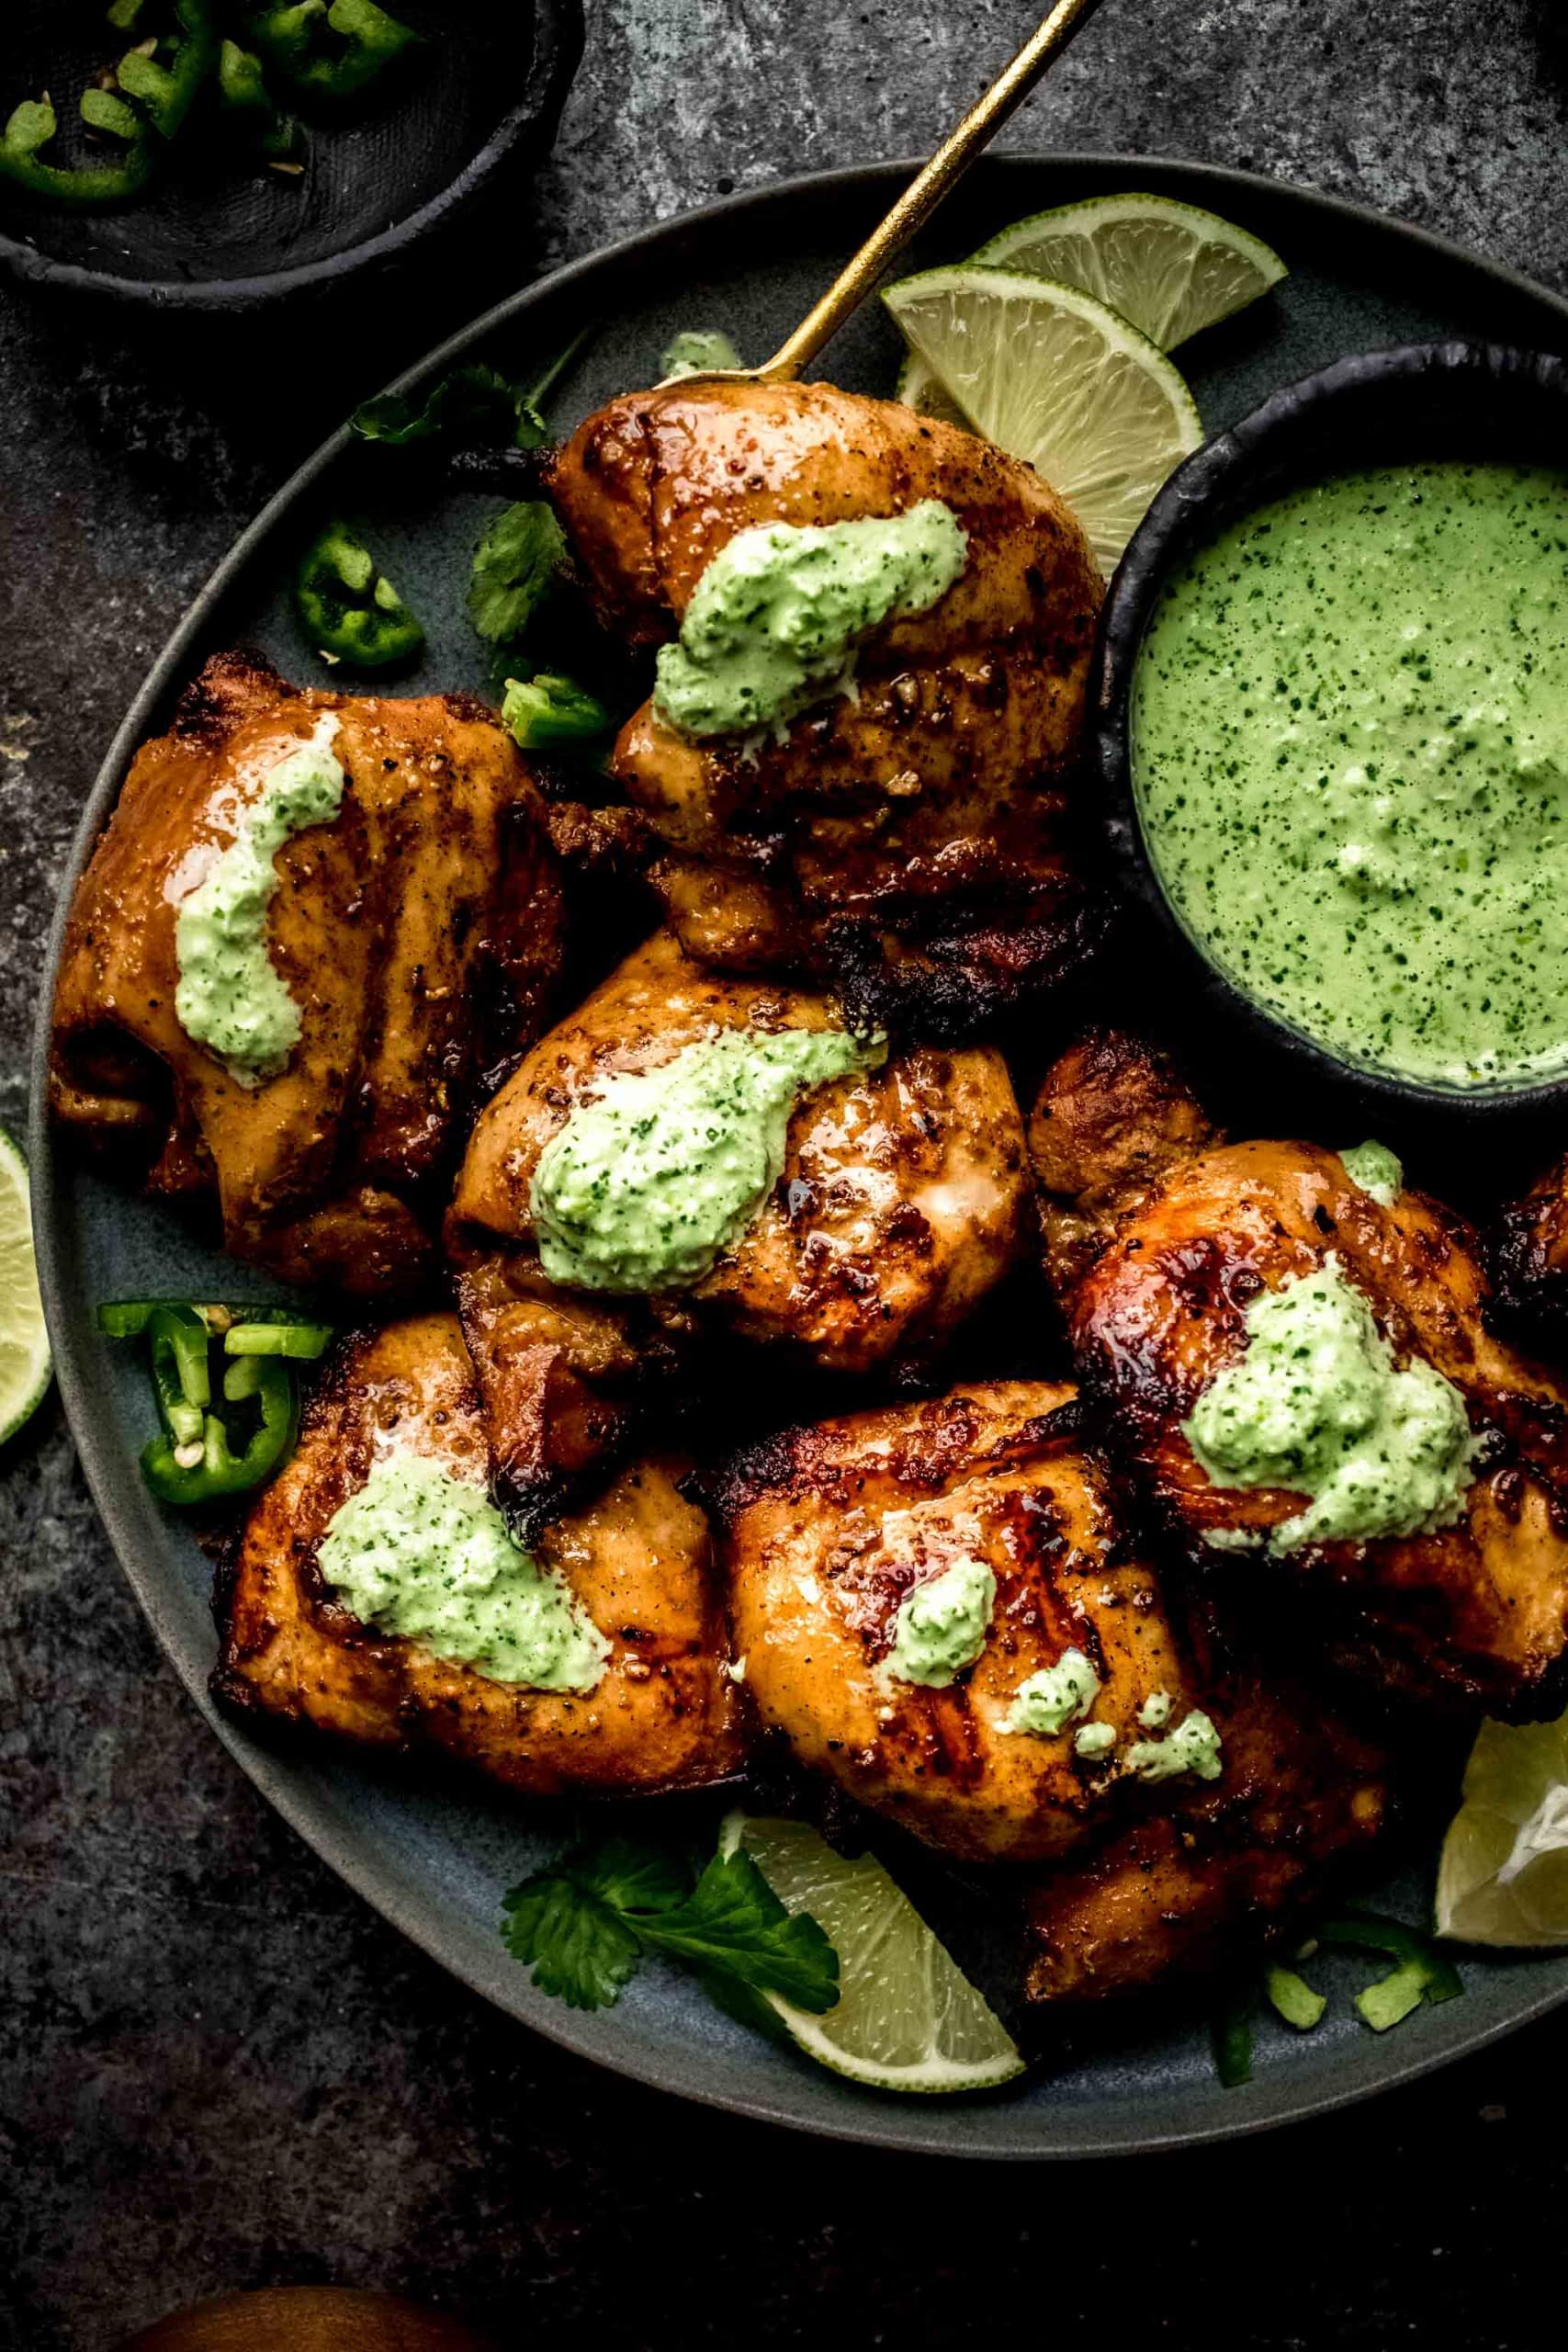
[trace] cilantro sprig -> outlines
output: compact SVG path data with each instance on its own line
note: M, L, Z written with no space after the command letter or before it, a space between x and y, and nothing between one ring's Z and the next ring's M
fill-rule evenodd
M579 1842L513 1890L504 1900L503 1940L542 1991L586 2011L615 2004L648 1951L660 1952L693 1968L720 2006L751 2022L761 2022L761 1995L776 1994L815 2015L831 2008L839 1997L839 1962L830 1942L814 1918L788 1912L748 1854L715 1855L698 1873L677 1856L618 1835L595 1843Z
M512 645L522 636L550 587L565 554L566 538L551 507L543 502L532 501L510 504L486 529L474 559L468 600L468 617L479 635L493 644Z
M362 403L350 416L351 430L361 439L397 448L433 439L446 439L471 447L511 446L526 451L540 447L549 439L549 428L541 412L545 399L583 345L586 329L556 355L536 379L525 384L512 380L492 366L475 362L452 370L427 391L414 396L386 392Z
M481 444L495 443L528 448L538 446L548 435L528 392L514 385L492 367L473 364L446 376L423 399L388 392L360 404L349 421L357 437L398 448L421 441L446 438Z

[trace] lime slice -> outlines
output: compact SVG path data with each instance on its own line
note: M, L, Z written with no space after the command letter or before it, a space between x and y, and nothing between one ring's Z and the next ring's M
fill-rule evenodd
M51 1377L51 1358L34 1259L26 1161L14 1141L0 1128L0 1443L10 1438L28 1421L45 1395Z
M1552 1723L1513 1726L1484 1723L1466 1769L1461 1804L1446 1837L1439 1870L1437 1901L1438 1933L1457 1940L1497 1946L1542 1947L1568 1944L1568 1716Z
M723 1824L719 1849L728 1856L742 1844L790 1913L808 1912L819 1924L840 1955L840 1997L824 2017L812 2016L776 1996L766 1996L797 2044L819 2063L857 2082L882 2089L927 2094L985 2090L1022 2073L1024 2060L995 2015L881 1865L870 1858L846 1860L807 1825L735 1813Z
M1092 295L1029 275L967 264L923 273L886 288L883 299L930 377L901 388L900 396L930 413L931 378L974 431L1034 467L1076 510L1103 570L1111 571L1155 494L1175 467L1201 445L1203 426L1182 376L1148 338Z
M1288 274L1276 252L1250 233L1205 210L1153 195L1134 193L1091 199L1034 215L1001 232L971 257L978 264L1031 273L1082 289L1114 310L1165 351L1248 305Z

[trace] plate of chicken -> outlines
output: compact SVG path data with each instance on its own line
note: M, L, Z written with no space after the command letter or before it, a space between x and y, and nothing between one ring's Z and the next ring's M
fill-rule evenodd
M892 167L807 180L652 231L503 303L319 452L240 542L150 676L87 804L53 939L35 1082L35 1227L57 1365L88 1477L129 1576L197 1704L271 1801L367 1900L497 2007L602 2064L744 2112L888 2144L1020 2157L1147 2148L1229 2134L1348 2101L1472 2048L1568 1995L1568 1957L1432 1940L1434 1870L1480 1725L1552 1724L1568 1704L1568 1374L1510 1307L1554 1280L1564 1187L1548 1161L1476 1151L1460 1111L1369 1163L1344 1096L1233 1058L1145 967L1101 849L1082 752L1106 554L1062 487L905 376L888 313L862 314L805 385L670 372L671 339L695 326L767 352L895 186ZM1119 159L992 162L943 215L922 260L968 253L1002 224L1141 187L1150 206L1213 208L1291 275L1182 354L1205 429L1345 353L1460 334L1568 345L1562 303L1409 230L1243 175ZM1264 1301L1311 1299L1388 1382L1447 1416L1453 1499L1402 1531L1357 1534L1288 1484L1223 1474ZM875 1972L852 1939L885 1917L984 2060L876 2058ZM755 611L807 613L801 550L859 610L851 661L791 619L753 661Z

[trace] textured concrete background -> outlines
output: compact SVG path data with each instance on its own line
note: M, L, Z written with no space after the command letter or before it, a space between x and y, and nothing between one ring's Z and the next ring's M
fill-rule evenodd
M222 2288L317 2279L397 2287L484 2320L508 2346L570 2328L595 2347L1124 2336L1174 2347L1482 2344L1506 2352L1560 2341L1564 2018L1353 2116L1210 2155L1066 2173L961 2169L806 2143L710 2116L598 2075L481 2008L361 1907L277 1823L191 1713L120 1583L52 1401L0 1464L0 2341L46 2352L88 2352L165 2309ZM927 146L1025 30L1030 0L936 0L923 8L811 0L590 0L590 47L556 156L511 235L473 256L468 278L272 373L243 365L217 337L118 339L101 318L52 314L6 289L0 306L0 1119L18 1123L41 936L86 783L152 653L242 523L352 397L386 378L467 311L614 234L779 175ZM1011 144L1149 150L1250 166L1378 204L1568 287L1568 13L1554 0L1111 0L1010 132Z

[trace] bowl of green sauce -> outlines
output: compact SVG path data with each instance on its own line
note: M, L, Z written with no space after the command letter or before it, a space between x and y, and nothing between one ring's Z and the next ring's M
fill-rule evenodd
M1175 967L1213 1019L1393 1111L1466 1103L1517 1114L1568 1095L1568 363L1488 345L1442 343L1356 356L1285 390L1194 456L1165 487L1131 544L1106 602L1093 689L1094 735L1112 846L1135 920L1154 956Z

